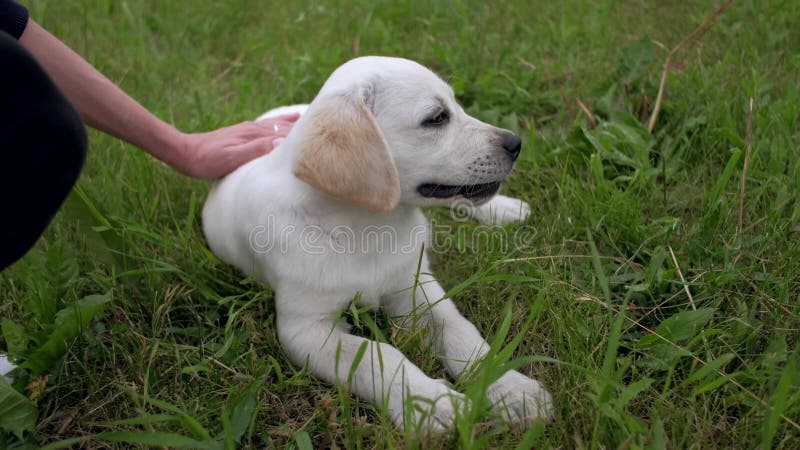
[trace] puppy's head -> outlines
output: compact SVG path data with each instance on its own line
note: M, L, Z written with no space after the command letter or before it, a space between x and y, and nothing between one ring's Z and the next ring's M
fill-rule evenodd
M511 170L521 148L521 139L509 131L489 125L467 115L456 102L451 88L428 69L409 60L381 57L361 57L346 63L332 74L295 128L297 151L294 170L296 176L312 186L337 198L354 202L376 211L390 211L400 202L418 205L448 205L459 199L468 199L478 204L495 194L501 182Z

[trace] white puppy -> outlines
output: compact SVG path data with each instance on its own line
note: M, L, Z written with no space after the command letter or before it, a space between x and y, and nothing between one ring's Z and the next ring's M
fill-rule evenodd
M463 396L443 382L427 376L394 347L351 334L341 314L357 296L361 304L383 309L390 317L405 318L405 324L430 327L430 342L452 376L456 378L484 356L489 347L473 324L463 317L430 273L428 258L422 253L429 227L420 206L451 205L467 200L478 205L493 197L520 152L520 138L512 133L481 122L467 115L455 100L451 88L423 66L401 58L361 57L344 64L333 73L311 104L270 110L267 117L294 111L303 113L283 143L269 154L240 167L213 188L203 210L204 230L211 250L223 260L272 287L276 296L277 328L280 342L292 361L327 382L348 386L360 398L386 407L391 419L401 428L410 420L430 431L450 427ZM488 397L507 420L518 423L550 415L551 397L537 381L510 370L488 388ZM529 209L523 202L505 197L497 197L472 213L482 221L503 223L527 216Z

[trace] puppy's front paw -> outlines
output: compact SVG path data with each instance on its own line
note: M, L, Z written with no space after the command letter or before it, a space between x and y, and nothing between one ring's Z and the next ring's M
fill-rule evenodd
M503 375L499 380L490 385L487 394L493 405L494 410L500 413L505 420L518 426L525 427L532 421L539 420L549 420L552 416L552 396L537 381L512 370Z
M444 380L430 380L433 382L419 393L409 392L401 407L393 409L392 419L400 429L408 428L423 434L440 434L452 429L455 423L456 415L459 411L464 411L468 404L467 399L460 393L450 388Z
M531 209L529 204L519 199L514 198L501 195L496 195L485 204L475 207L472 212L472 216L482 224L489 226L503 226L510 223L525 221L530 214Z

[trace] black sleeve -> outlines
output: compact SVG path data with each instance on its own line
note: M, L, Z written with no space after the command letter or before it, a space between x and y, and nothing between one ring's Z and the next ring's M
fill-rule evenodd
M16 39L18 39L23 33L27 25L28 19L28 12L26 8L12 0L0 0L0 31L6 32Z

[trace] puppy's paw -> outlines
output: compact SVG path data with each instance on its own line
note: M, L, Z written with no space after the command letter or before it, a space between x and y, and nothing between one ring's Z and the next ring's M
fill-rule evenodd
M525 221L530 214L531 209L529 204L519 199L514 198L501 195L496 195L485 203L472 209L471 213L472 217L482 224L488 226L503 226L510 223Z
M537 381L512 370L505 374L489 387L487 394L493 405L493 409L501 415L503 419L515 425L525 428L533 421L540 420L548 420L552 418L552 396Z
M415 431L420 434L443 434L454 427L456 416L468 408L468 400L460 393L450 388L448 383L444 380L432 380L432 384L425 390L426 394L418 394L410 393L403 403L402 407L396 409L392 417L394 423L401 429L407 429Z

